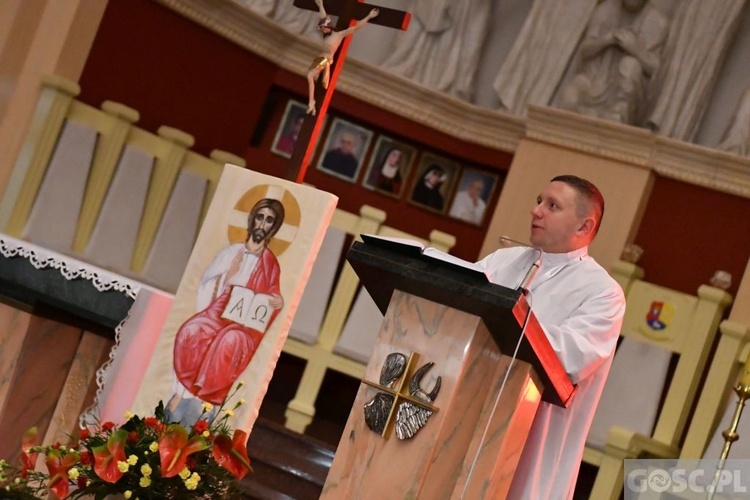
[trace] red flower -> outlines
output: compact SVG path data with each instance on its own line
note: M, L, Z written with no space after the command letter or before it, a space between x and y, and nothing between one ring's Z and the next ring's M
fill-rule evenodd
M77 463L80 455L76 452L72 452L68 453L63 456L61 450L52 448L47 452L46 464L48 468L50 477L48 485L49 490L59 499L66 497L69 491L68 471Z
M136 431L132 431L128 434L127 438L127 442L131 444L137 443L139 441L140 437L138 432Z
M215 438L213 446L213 455L217 463L229 471L238 478L241 479L248 471L252 470L246 447L247 433L237 428L231 441L227 435L220 435Z
M126 461L126 457L124 448L128 433L124 430L120 429L113 433L105 444L93 448L94 460L95 460L94 471L100 478L107 482L114 483L122 477L123 473L117 467L118 462L122 461Z
M80 460L83 465L90 465L91 463L91 456L88 450L82 450Z
M86 428L82 428L79 432L79 440L85 440L89 438L90 437L90 433L88 429Z
M148 427L156 429L160 423L158 419L154 417L147 417L143 419L144 424Z
M142 420L146 426L155 430L160 433L165 430L165 425L161 421L154 417L147 417Z
M113 429L115 425L113 422L109 421L104 423L103 423L101 427L102 431L106 432L109 431Z
M198 434L202 434L204 432L209 429L209 423L205 420L198 420L193 427L194 431Z
M21 451L22 470L21 473L25 478L28 470L33 470L39 453L33 453L29 450L35 446L37 442L38 428L35 426L27 430L24 434L22 438Z
M206 449L208 445L204 438L199 435L194 436L188 440L188 432L181 424L169 424L166 428L166 430L159 440L159 448L162 477L172 477L178 474L184 469L186 463L187 457L193 453Z

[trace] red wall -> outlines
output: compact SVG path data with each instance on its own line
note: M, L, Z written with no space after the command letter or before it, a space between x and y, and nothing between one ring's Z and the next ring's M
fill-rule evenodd
M715 271L719 269L729 271L734 278L730 292L735 295L750 255L750 200L721 193L666 178L657 178L643 220L634 242L645 249L639 264L645 269L647 281L688 293L695 293L700 285L707 284Z
M134 108L140 112L139 126L154 133L162 124L174 127L193 135L197 141L192 149L205 155L214 149L221 149L243 156L251 133L277 69L275 65L250 53L151 0L110 0L80 80L82 101L98 107L104 100L113 100Z

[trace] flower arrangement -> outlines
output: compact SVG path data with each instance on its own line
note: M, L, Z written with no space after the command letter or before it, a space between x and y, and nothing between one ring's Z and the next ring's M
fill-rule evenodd
M226 498L235 485L235 479L241 479L251 469L246 447L247 433L238 429L232 432L227 420L244 401L240 400L229 410L222 405L211 422L205 417L215 409L210 403L204 403L200 419L189 429L179 423L166 421L163 403L159 402L153 416L139 417L128 412L125 416L126 422L119 427L110 421L98 424L91 429L81 429L78 436L65 446L59 443L49 446L36 446L36 428L29 429L22 439L21 468L17 468L0 459L0 498L37 498L41 494L51 493L58 499L75 499L89 495L96 499L102 499L110 495L120 495L127 499ZM33 470L39 453L44 455L48 473ZM241 381L227 400L231 399L242 385Z

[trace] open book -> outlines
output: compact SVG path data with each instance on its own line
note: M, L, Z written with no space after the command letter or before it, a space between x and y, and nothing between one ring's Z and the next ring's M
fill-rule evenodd
M369 234L361 234L362 239L365 243L379 246L401 252L414 255L421 255L466 269L480 273L487 277L484 267L479 264L462 259L432 247L428 247L418 241L402 238L388 237Z
M271 295L256 293L252 290L239 286L233 286L230 293L230 297L220 317L240 324L246 327L265 333L273 310L270 304Z

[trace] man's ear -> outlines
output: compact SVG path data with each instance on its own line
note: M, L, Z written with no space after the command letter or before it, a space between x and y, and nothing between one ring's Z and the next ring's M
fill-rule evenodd
M596 225L596 220L592 217L586 217L581 224L579 228L579 233L584 236L591 236L593 237Z

